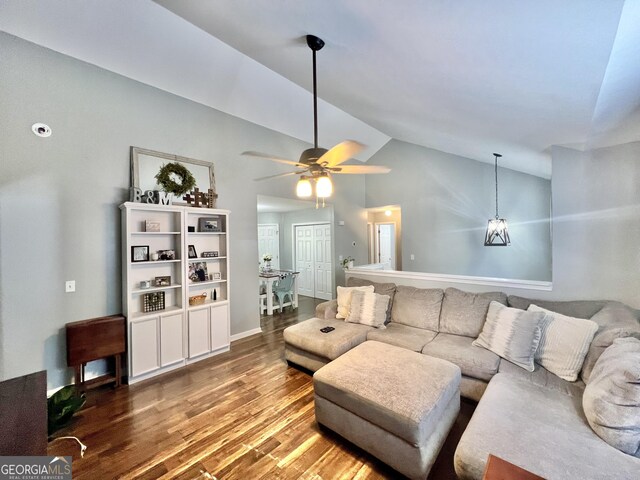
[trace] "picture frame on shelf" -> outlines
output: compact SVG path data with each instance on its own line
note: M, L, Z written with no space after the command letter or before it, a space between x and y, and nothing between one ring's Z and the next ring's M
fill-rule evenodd
M222 222L220 216L213 216L209 217L203 217L199 218L198 226L200 232L205 232L218 233L222 231Z
M147 293L142 295L143 311L145 313L163 310L165 309L165 291L159 292L153 292Z
M157 251L159 259L160 260L174 260L176 259L175 255L175 251L170 249L166 249L168 250L159 250Z
M145 223L145 232L159 232L161 231L160 226L160 222L156 221L146 220Z
M135 246L131 246L131 262L144 262L149 261L149 246L147 245L144 246L139 245Z
M190 263L189 266L188 278L194 283L203 282L208 280L207 266L206 262L196 262L194 263Z
M198 258L198 256L194 245L188 245L188 258Z
M221 272L213 272L213 280L221 280Z
M156 287L160 287L169 286L171 285L171 276L156 276L155 279L154 283Z

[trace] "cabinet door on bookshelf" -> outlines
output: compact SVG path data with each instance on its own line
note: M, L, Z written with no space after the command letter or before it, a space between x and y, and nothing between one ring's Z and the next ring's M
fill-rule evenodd
M207 353L210 351L209 344L209 308L201 308L203 309L193 310L188 312L188 332L189 358L193 358Z
M174 315L166 316L161 317L160 321L161 327L160 331L161 341L161 363L163 367L184 360L183 347L183 317L182 312Z
M214 351L218 349L229 345L228 318L228 304L216 306L211 306L211 350Z
M159 368L158 322L158 318L152 318L131 323L131 371L134 377L154 370Z

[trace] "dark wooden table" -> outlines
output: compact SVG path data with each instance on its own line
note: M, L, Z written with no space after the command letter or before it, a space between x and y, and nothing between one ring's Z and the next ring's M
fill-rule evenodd
M75 368L75 383L82 389L102 385L107 383L114 382L116 387L120 386L122 378L121 356L126 350L126 324L125 317L121 315L115 315L74 322L66 324L67 352L67 365ZM108 374L86 382L84 369L88 362L113 356L115 360L115 371L113 375Z
M503 459L490 454L487 463L483 478L483 480L545 480L544 478L537 475L511 463Z

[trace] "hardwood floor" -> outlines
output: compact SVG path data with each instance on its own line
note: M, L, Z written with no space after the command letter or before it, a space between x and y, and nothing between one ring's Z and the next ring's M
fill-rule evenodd
M84 458L80 458L76 445L67 439L49 442L49 455L73 455L73 480L118 478L145 479L305 479L395 479L403 476L327 429L319 427L314 418L312 380L309 373L288 366L284 359L283 330L286 326L311 317L318 300L301 297L299 310L261 318L263 333L233 342L229 352L159 377L115 390L104 388L89 392L87 405L76 417L71 425L57 434L78 436L88 447ZM459 438L473 412L474 403L463 402L461 413L430 475L430 479L454 479L452 457Z

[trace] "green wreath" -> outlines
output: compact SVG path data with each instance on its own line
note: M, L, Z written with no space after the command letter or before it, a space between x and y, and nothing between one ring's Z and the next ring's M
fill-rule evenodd
M196 181L192 174L184 165L177 162L174 162L163 165L155 177L158 184L162 187L164 191L173 193L177 196L180 196L192 190L196 185ZM175 176L179 177L179 181L174 180Z

